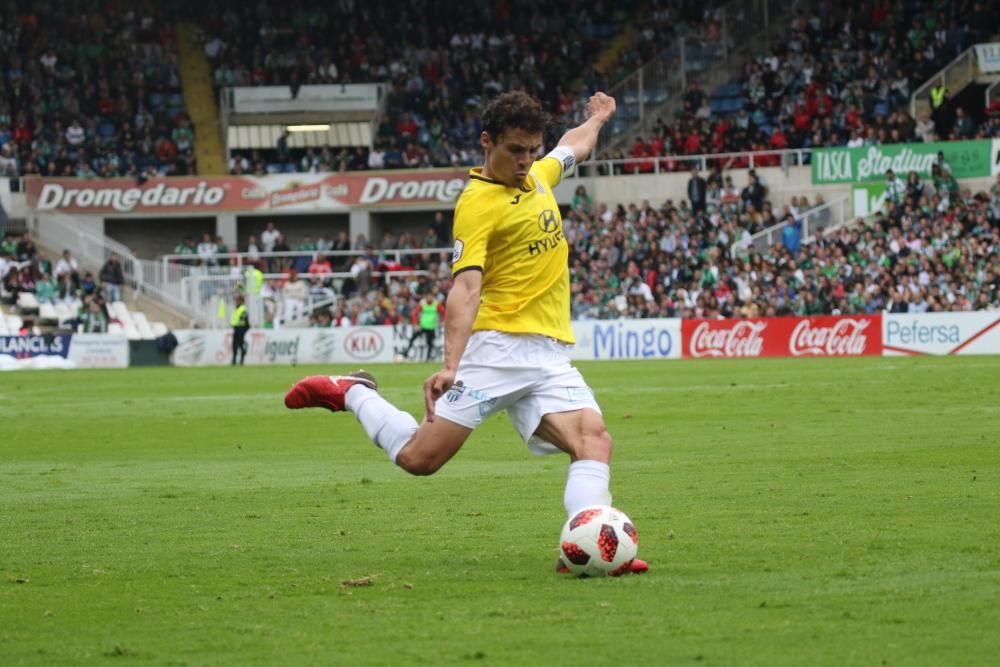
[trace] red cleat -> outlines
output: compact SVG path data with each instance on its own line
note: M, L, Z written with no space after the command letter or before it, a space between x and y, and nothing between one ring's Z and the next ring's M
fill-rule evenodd
M649 566L647 562L640 559L634 559L631 564L630 570L631 574L644 574L649 570Z
M631 563L629 567L628 573L635 574L644 574L649 570L649 566L647 562L640 559L634 559ZM557 562L556 572L562 574L569 574L570 570L561 557L560 557Z
M345 410L345 400L346 392L354 385L361 384L377 391L377 383L372 375L364 371L357 371L343 376L311 376L297 382L287 393L284 400L286 407L290 409L298 409L314 407L323 407L335 412Z

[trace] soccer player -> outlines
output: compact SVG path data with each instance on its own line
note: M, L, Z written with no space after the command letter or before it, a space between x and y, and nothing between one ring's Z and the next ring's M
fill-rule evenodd
M575 342L571 326L568 250L559 209L552 190L573 166L592 152L601 128L615 113L615 99L599 92L588 100L588 121L562 135L557 147L536 162L548 119L538 103L527 94L514 91L498 96L481 114L484 166L470 170L470 181L457 201L454 219L453 284L446 301L444 366L424 382L426 417L421 425L380 396L372 374L360 371L344 376L311 376L296 383L284 398L287 408L324 407L332 411L351 411L372 439L394 463L413 475L432 475L457 453L474 429L495 413L505 411L530 450L538 454L564 452L571 457L563 504L570 516L586 506L611 504L609 463L613 444L592 391L570 362L565 348ZM631 571L644 573L649 567L637 559Z

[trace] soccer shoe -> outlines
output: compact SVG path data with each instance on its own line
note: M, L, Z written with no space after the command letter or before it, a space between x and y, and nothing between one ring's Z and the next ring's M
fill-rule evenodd
M630 568L630 574L642 574L646 573L649 569L649 564L645 561L637 558L632 561Z
M643 574L649 571L649 566L647 562L640 559L634 559L630 565L629 573L634 574ZM557 561L556 573L567 574L571 572L561 557Z
M322 407L335 412L344 410L346 392L354 385L361 384L377 391L377 384L373 376L367 372L360 370L341 376L311 376L297 382L287 393L284 400L286 407L290 409L298 409L314 407Z

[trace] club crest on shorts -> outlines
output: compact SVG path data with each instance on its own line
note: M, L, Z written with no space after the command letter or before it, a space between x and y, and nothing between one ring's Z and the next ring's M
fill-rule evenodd
M448 402L453 403L457 401L461 397L465 390L465 387L463 381L458 381L452 385L445 395L445 398Z

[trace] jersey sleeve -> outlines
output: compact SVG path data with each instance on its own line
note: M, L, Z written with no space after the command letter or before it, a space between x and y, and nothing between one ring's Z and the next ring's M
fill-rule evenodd
M493 198L466 192L460 198L456 207L453 225L453 234L455 241L452 260L452 270L453 276L467 269L483 269L486 259L489 236L496 222L492 209Z
M534 168L542 177L549 187L554 187L560 182L563 176L571 174L575 167L575 156L572 150L564 146L558 146L535 164Z

